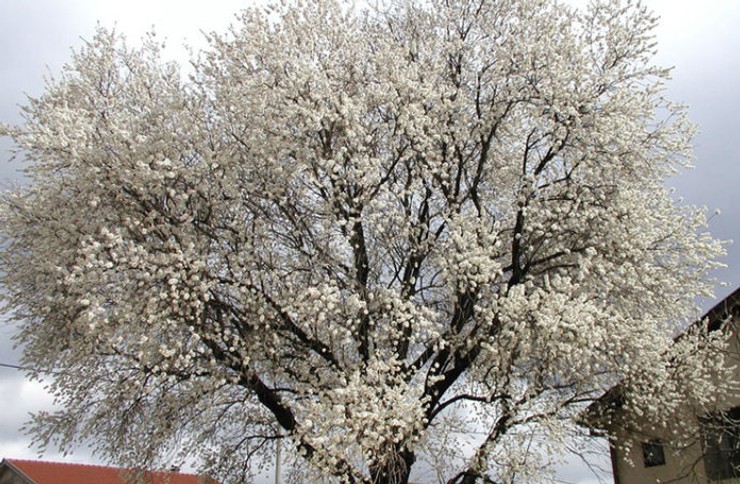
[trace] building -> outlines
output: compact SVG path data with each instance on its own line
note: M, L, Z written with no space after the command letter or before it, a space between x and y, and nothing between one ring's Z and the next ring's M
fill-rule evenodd
M12 459L3 459L0 463L0 484L219 484L217 481L208 477L171 471L167 472L140 471L104 466Z
M740 484L740 391L738 385L740 381L740 287L708 312L701 321L707 321L709 331L726 331L731 340L727 362L734 367L735 382L717 382L728 387L726 403L722 407L704 415L694 415L688 407L686 415L698 422L701 429L700 436L680 448L669 445L661 439L660 431L647 422L642 426L636 424L626 428L603 422L618 421L620 409L620 386L613 388L587 409L586 418L590 426L606 432L609 439L614 480L615 484L683 483L705 483Z

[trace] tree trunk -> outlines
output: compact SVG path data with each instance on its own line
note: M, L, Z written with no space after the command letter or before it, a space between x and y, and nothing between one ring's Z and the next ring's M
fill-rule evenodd
M387 457L381 465L371 467L371 475L373 484L407 484L411 468L415 460L415 456L414 452L407 449L399 449L396 445L392 451L392 455Z

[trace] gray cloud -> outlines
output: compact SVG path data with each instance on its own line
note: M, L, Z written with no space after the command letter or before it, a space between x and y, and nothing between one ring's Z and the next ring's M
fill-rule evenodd
M709 3L654 0L645 2L662 16L658 32L658 63L673 67L672 80L668 85L668 95L672 100L687 104L692 121L696 123L699 131L695 139L696 167L673 178L670 183L688 203L706 207L711 211L719 209L721 213L710 220L710 232L722 240L736 239L737 243L728 247L728 255L723 261L729 269L717 271L716 277L728 285L717 289L717 295L723 297L740 285L740 191L737 187L740 180L740 138L737 133L740 120L740 60L736 53L740 47L740 34L736 28L740 15L740 3L732 1L718 1ZM706 310L714 301L703 301Z

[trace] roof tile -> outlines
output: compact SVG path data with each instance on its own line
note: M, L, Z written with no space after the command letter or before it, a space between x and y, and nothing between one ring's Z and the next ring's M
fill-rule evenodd
M128 469L93 465L12 459L5 460L37 484L130 484L133 470ZM173 472L159 472L145 471L139 480L133 481L145 484L218 484L218 481L202 476Z

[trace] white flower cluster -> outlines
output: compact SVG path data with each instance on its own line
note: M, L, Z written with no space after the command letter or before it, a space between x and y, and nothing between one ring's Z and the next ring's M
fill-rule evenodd
M673 335L693 318L693 297L711 292L709 275L723 249L706 231L704 210L682 206L665 187L665 178L689 161L692 129L683 109L663 99L661 88L668 72L651 64L653 17L634 2L598 0L580 12L557 0L391 1L366 12L336 0L319 0L244 11L226 35L208 34L209 48L193 61L193 75L183 80L176 65L163 62L153 35L134 49L115 33L100 29L39 98L30 100L22 126L0 126L28 156L29 185L2 195L0 272L7 308L19 324L26 365L56 372L52 390L63 405L57 413L40 415L31 426L41 444L69 448L76 439L97 441L101 454L137 466L194 458L226 482L247 482L280 440L295 472L356 482L406 482L418 459L455 463L438 467L440 481L466 475L506 482L513 476L533 476L538 465L524 449L540 433L562 448L581 408L616 382L625 382L627 407L668 422L686 400L701 408L721 399L708 369L721 367L721 341L701 331L674 343ZM480 439L453 434L473 427ZM426 456L423 449L444 449L443 456Z

